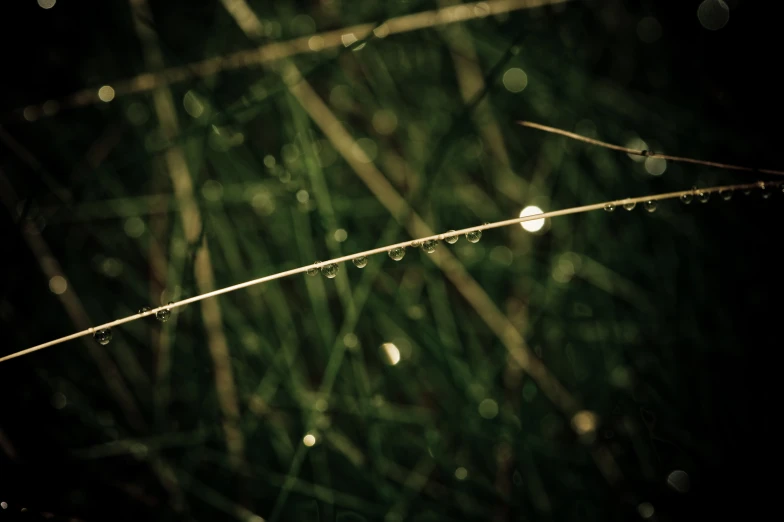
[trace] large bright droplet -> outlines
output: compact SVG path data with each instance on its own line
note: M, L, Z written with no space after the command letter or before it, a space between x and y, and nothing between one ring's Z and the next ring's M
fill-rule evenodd
M362 256L355 258L352 260L354 265L359 268L363 268L367 265L368 261L367 257L365 256Z
M539 231L544 227L545 223L545 219L538 219L522 222L521 225L525 230L531 232L535 232ZM538 206L526 206L520 213L520 217L526 217L544 213Z
M445 236L444 240L449 244L454 244L458 241L459 237L456 233L455 235L455 230L449 230Z
M399 363L401 357L400 352L398 348L395 344L391 343L385 343L380 346L386 358L388 364L395 365Z

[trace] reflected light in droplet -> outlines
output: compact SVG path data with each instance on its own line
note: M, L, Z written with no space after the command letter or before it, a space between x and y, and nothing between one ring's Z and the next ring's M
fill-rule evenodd
M333 235L335 241L340 242L344 242L347 238L347 231L344 229L340 228L335 231Z
M109 102L113 100L115 96L115 91L110 85L106 85L101 87L98 91L98 96L101 101L105 102Z
M50 291L56 295L60 295L64 293L67 289L67 282L65 278L59 275L56 275L50 279L49 284Z
M34 106L27 106L23 112L23 116L26 120L31 122L36 120L39 116L39 110Z
M643 140L639 138L633 138L626 143L626 147L631 149L640 150L648 150L649 148L647 143ZM634 154L627 154L633 161L638 162L644 162L647 157Z
M347 348L355 348L358 344L358 340L357 336L353 333L348 333L344 336L343 340L344 344Z
M674 470L668 475L667 480L667 484L674 490L680 493L687 493L690 489L690 480L689 476L685 471L681 470Z
M312 434L308 433L310 434L306 434L303 438L303 442L306 446L311 447L315 445L316 441L316 437Z
M644 166L647 172L652 175L657 176L662 175L666 171L667 167L667 163L665 159L656 157L647 157L645 160Z
M196 94L192 91L188 91L185 95L183 100L183 104L186 111L189 115L195 118L199 117L203 114L204 110L204 105Z
M638 505L638 512L642 518L647 519L651 518L654 514L655 510L652 504L648 502L644 502Z
M573 429L579 434L583 435L595 431L598 420L596 414L590 411L584 410L575 414L571 421Z
M395 344L391 343L384 343L381 347L385 354L390 365L395 365L399 363L400 359L400 352L398 348Z
M521 68L511 68L505 72L502 78L502 82L507 90L513 93L521 92L526 88L528 80L526 73Z
M545 223L545 219L536 219L538 220L533 220L522 222L521 225L525 230L531 232L535 232L540 231L544 227ZM538 206L526 206L520 213L520 217L526 217L544 213Z
M391 135L396 129L398 124L398 120L395 112L387 109L383 109L375 112L372 118L372 124L374 128L379 134L386 135Z
M479 404L478 411L481 416L486 419L492 419L496 417L499 410L498 403L492 399L486 398Z
M729 17L729 8L723 0L704 0L698 8L697 15L700 23L705 29L712 30L717 30L722 28L728 23Z

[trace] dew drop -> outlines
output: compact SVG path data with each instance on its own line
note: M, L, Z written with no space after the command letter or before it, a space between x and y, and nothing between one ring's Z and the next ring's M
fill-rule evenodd
M112 334L110 329L102 329L95 331L94 336L95 341L99 343L100 345L104 346L109 344L112 339Z
M395 261L398 261L402 260L405 255L405 249L401 247L397 247L388 251L388 253L389 257Z
M415 240L411 242L411 246L415 248L419 247L420 246L420 242L419 240Z
M476 243L480 241L482 235L482 231L480 230L473 230L475 231L470 231L465 234L467 240L472 243Z
M459 237L456 233L455 235L455 230L449 230L445 236L444 240L449 244L454 244L458 241Z
M698 198L701 203L706 203L709 201L710 197L710 193L704 190L700 190L698 193Z
M679 198L682 203L686 204L690 204L693 198L693 194L691 193L684 193L686 194L682 194Z
M359 268L363 268L368 264L368 260L366 256L362 256L360 257L354 258L352 261L355 266Z
M751 189L750 189L747 188L742 191L745 196L747 196L751 194Z
M765 184L766 183L760 183L761 193L763 199L767 199L771 196L772 192L772 190L770 186Z
M436 249L438 242L435 240L427 240L422 242L422 250L425 252L429 254L433 253Z
M156 319L157 319L161 322L165 322L169 320L171 316L171 312L168 308L164 308L155 313ZM168 303L171 304L173 303Z
M667 483L671 488L679 493L687 493L690 488L690 480L689 476L685 471L681 470L675 470L669 474L667 478Z
M643 519L649 519L655 514L655 510L652 504L648 502L644 502L638 505L638 512Z
M141 314L148 312L151 310L152 310L152 308L148 306L143 306L143 307L139 309L138 313Z
M330 279L334 278L337 276L339 269L338 265L334 263L330 263L321 267L321 273L326 277Z
M732 191L730 190L723 190L719 192L719 196L724 200L727 201L731 200L732 196Z
M307 275L312 276L316 276L319 272L319 266L321 263L320 261L316 261L307 271Z
M655 212L655 211L657 207L657 202L653 200L649 200L644 203L644 209L650 213Z
M636 206L636 203L634 202L623 203L623 208L628 211L632 211Z
M608 203L604 205L604 210L607 212L613 212L615 209L616 208L614 204L610 203Z

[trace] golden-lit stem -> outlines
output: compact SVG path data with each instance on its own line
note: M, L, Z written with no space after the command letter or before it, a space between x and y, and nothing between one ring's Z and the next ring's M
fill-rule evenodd
M580 141L605 148L622 152L633 155L663 159L676 162L682 162L733 170L775 175L784 175L784 171L767 169L761 169L743 166L728 164L669 155L658 153L648 150L633 149L601 141L568 131L528 121L517 121L519 125L563 136Z
M132 78L116 81L107 86L90 88L75 93L58 103L52 100L36 105L31 105L17 112L29 121L53 115L65 108L79 107L108 102L119 96L150 91L163 86L198 78L209 77L224 71L240 69L277 61L298 55L317 52L349 45L372 35L377 38L438 26L466 21L523 9L537 8L546 5L565 3L571 0L492 0L457 5L392 18L379 25L368 23L301 37L283 42L271 42L258 47L163 70L158 72L147 72ZM262 36L252 18L241 8L243 3L226 0L231 14L236 15L235 19L246 21L241 28L250 30L251 35ZM112 98L102 97L101 90L107 87L111 89Z
M552 218L604 209L607 205L619 206L678 198L684 195L695 195L699 193L717 193L723 191L748 190L766 187L784 187L783 181L759 181L752 183L726 185L695 189L608 201L495 222L423 237L336 258L315 265L319 267L329 264L346 262L361 257L384 253L394 248L416 247L426 240L435 240L442 241L448 236L465 234L469 232L486 230L519 224L528 221ZM306 272L315 266L306 265L301 267L251 280L188 298L138 314L119 319L26 349L0 358L2 362L71 340L81 337L94 334L97 330L110 328L153 315L162 310L169 310L248 287Z

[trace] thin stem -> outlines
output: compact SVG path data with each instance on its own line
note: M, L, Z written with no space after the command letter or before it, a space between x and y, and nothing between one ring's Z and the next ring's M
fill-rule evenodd
M377 38L466 21L518 10L535 8L547 5L564 3L571 0L492 0L449 6L390 18L379 25L372 23L361 24L301 37L281 42L272 42L250 49L235 52L221 56L170 68L157 72L147 72L131 78L107 83L118 96L151 91L159 87L193 79L213 76L223 71L242 69L280 60L302 54L311 54L338 47L348 47L365 39ZM79 91L57 102L53 100L16 111L29 121L55 115L63 109L103 103L98 94L100 86ZM255 36L264 36L257 31Z
M634 149L620 146L601 141L568 131L528 121L517 121L519 125L539 130L550 133L557 134L587 143L609 149L627 153L633 155L658 158L676 162L682 162L726 169L775 175L784 175L784 171L779 170L763 169L742 166L668 155L654 152L655 151Z
M428 236L397 243L336 258L313 265L308 265L266 276L201 294L144 312L119 319L1 357L0 362L2 362L81 337L94 334L98 330L110 328L153 315L162 310L169 310L259 284L306 272L315 266L319 268L329 264L343 263L358 258L384 253L396 248L418 247L423 241L432 240L443 241L446 237L462 235L470 232L486 230L519 224L529 221L582 213L603 209L610 205L617 207L625 205L679 198L684 195L695 195L699 193L717 193L723 191L746 190L775 186L784 186L784 181L759 181L752 183L726 185L658 194L603 202L510 219Z

